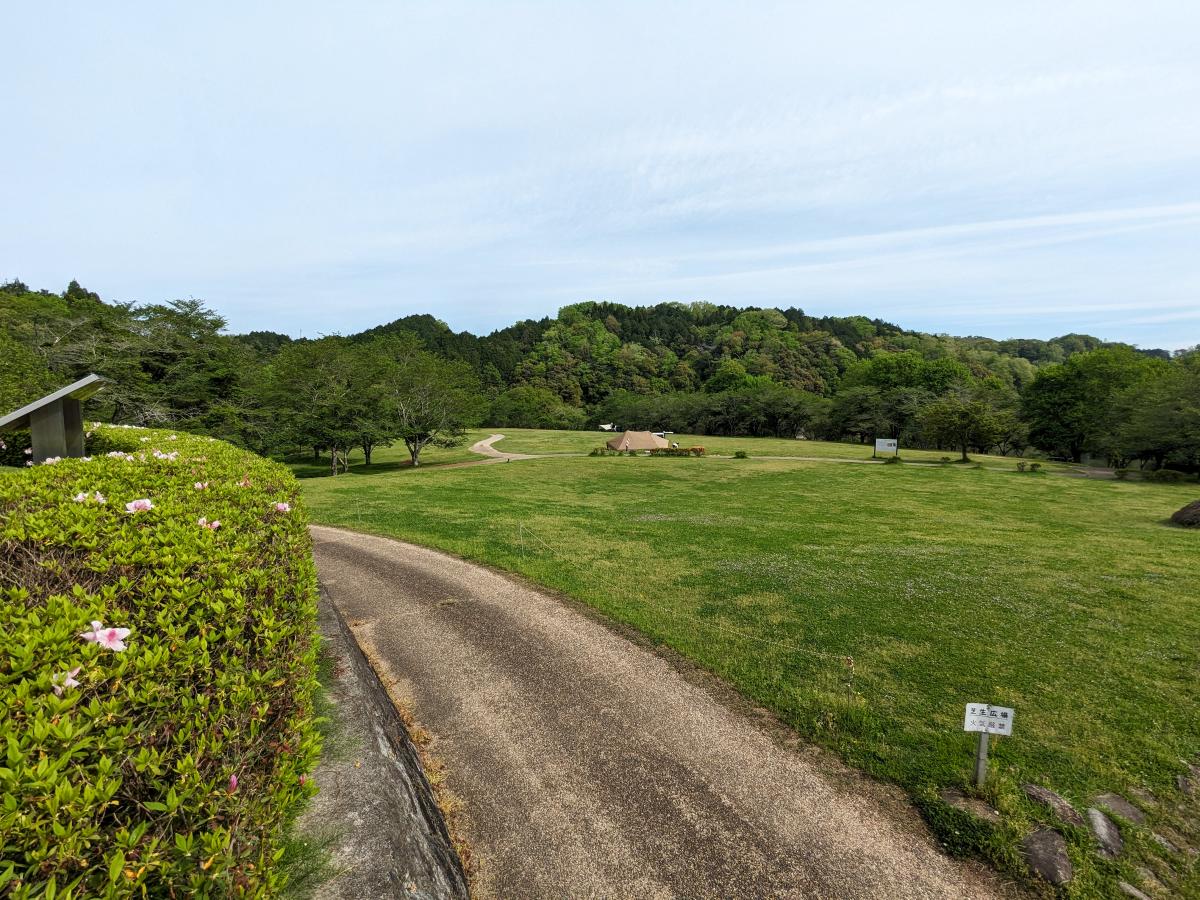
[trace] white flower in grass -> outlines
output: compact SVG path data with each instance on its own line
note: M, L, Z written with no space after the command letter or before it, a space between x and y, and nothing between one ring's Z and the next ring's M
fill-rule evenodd
M142 498L130 502L125 505L126 512L135 513L153 509L153 504L149 498Z
M73 497L74 502L78 503L82 503L86 502L89 498L89 494L85 492L81 492Z
M105 496L98 491L96 491L93 496L97 503L101 505L105 505L107 501Z

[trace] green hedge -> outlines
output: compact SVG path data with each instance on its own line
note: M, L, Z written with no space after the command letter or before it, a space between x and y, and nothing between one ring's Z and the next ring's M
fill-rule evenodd
M316 587L311 549L294 479L285 468L217 441L161 431L100 428L88 447L125 448L88 460L70 460L0 473L0 729L5 745L0 771L0 897L259 896L276 892L283 878L275 868L283 827L313 787L306 777L320 751L314 724ZM130 629L122 650L94 639L93 620L103 623L105 640L119 639L108 628ZM129 512L125 504L148 498L152 509Z

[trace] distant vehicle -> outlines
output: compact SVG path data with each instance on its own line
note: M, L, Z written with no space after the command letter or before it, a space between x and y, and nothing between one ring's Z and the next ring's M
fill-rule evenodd
M609 432L614 431L615 423L609 423L607 424L600 424L599 426L600 430Z

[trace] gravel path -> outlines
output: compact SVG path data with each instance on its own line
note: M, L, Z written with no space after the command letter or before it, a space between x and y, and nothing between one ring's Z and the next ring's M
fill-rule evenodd
M980 866L946 858L900 793L851 773L819 751L788 749L711 679L684 676L670 664L563 602L489 570L443 554L391 540L316 526L312 530L320 579L394 696L435 736L430 750L448 766L450 788L464 801L463 829L475 856L473 895L482 898L979 898L1006 896L997 879Z
M491 458L509 460L519 460L539 458L537 455L517 453L509 453L498 450L493 446L495 441L503 439L505 435L497 433L472 445L469 451Z

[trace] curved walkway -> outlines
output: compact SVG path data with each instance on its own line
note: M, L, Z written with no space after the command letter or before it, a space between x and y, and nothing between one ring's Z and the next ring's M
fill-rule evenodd
M397 701L435 736L429 750L447 766L450 788L464 801L463 828L475 861L473 896L485 898L986 898L1005 895L997 880L980 866L946 858L900 793L849 772L821 752L788 750L713 687L698 686L656 655L552 597L490 570L440 553L387 539L313 526L315 554L322 583Z
M470 451L490 458L508 460L521 460L539 458L535 454L509 453L498 450L493 446L494 442L503 439L505 435L497 433L470 446Z

